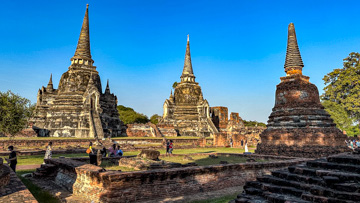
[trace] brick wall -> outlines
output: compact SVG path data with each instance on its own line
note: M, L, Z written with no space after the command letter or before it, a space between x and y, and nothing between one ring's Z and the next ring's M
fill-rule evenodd
M130 172L108 171L103 171L102 168L87 164L76 167L76 179L72 188L74 195L79 196L83 199L96 202L134 202L144 200L154 200L158 198L164 198L195 194L201 192L213 191L231 187L244 185L246 181L255 180L256 176L267 174L272 170L282 168L304 162L307 159L288 159L269 162L233 164L204 166L154 170ZM60 169L65 165L57 163L56 159L47 160L53 164L58 164ZM254 156L259 159L259 155L249 155L249 157Z

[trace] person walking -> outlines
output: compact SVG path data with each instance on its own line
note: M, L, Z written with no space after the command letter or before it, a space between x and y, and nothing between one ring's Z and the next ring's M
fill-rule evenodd
M166 156L170 155L169 154L169 151L170 141L166 141Z
M43 164L45 164L45 159L51 159L52 157L52 142L49 142L47 148L46 147L46 152L44 157L44 161Z
M173 151L173 142L174 141L170 140L169 147L169 156L171 156Z
M7 159L6 160L10 166L11 169L15 172L16 172L17 158L16 151L15 153L14 148L13 146L9 146L8 149L9 152L10 150L9 158Z
M248 153L248 149L247 140L245 142L245 153Z

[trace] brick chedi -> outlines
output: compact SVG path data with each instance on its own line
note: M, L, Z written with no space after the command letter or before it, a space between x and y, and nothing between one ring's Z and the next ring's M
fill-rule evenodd
M76 50L74 55L71 59L71 64L67 71L62 76L59 83L58 89L54 89L51 76L47 87L43 87L38 91L36 108L34 113L34 117L30 120L33 124L33 128L38 132L39 136L68 137L85 137L102 138L105 136L119 136L125 129L123 123L119 118L119 114L117 110L117 98L114 94L110 93L109 81L103 94L102 91L100 77L93 60L91 56L90 47L89 25L88 12L88 4L87 6Z
M203 98L201 88L197 82L195 82L195 77L193 71L190 52L189 37L188 37L183 71L181 77L181 82L175 87L174 94L171 93L169 99L166 99L163 106L164 110L163 117L158 126L168 126L173 125L179 136L192 136L205 137L212 136L218 132L211 119L210 114L210 108L207 100Z
M309 82L309 77L302 75L302 68L304 67L298 46L295 31L294 25L292 22L288 28L288 40L285 67L286 77L281 77L281 82L277 85L275 105L269 118L267 128L261 135L261 144L258 145L256 153L308 157L318 157L340 152L347 150L344 144L346 137L336 126L320 102L318 89L315 85Z

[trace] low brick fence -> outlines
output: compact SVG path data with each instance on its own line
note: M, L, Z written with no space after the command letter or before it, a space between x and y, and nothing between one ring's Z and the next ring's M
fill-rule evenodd
M202 166L179 168L150 170L146 171L123 172L115 171L106 171L102 168L77 161L69 159L56 159L46 160L48 163L56 165L58 169L57 179L63 182L62 186L73 192L74 195L79 196L85 200L97 202L134 202L159 199L164 198L195 194L201 192L205 192L224 189L229 187L242 186L248 181L255 180L257 176L268 174L273 170L283 168L304 162L308 159L271 156L257 155L239 155L248 157L257 158L277 159L276 161L260 162L254 162L234 164L222 164L207 166ZM231 156L236 154L227 154Z

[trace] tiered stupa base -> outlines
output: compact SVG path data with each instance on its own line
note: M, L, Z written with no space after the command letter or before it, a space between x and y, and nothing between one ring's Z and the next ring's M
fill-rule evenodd
M311 158L327 156L333 154L344 152L349 150L344 142L347 137L338 129L328 113L324 109L320 102L318 90L316 86L310 83L308 77L301 75L293 75L281 78L282 82L277 86L276 95L276 103L272 113L269 117L267 128L260 136L262 141L257 147L256 153L277 155L299 157L307 157Z

